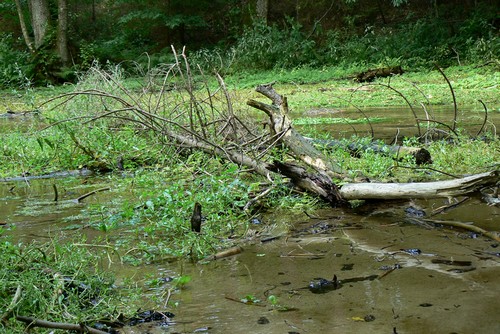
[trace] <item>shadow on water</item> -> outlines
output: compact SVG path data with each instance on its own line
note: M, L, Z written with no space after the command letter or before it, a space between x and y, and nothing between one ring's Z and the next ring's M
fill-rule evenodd
M115 264L111 267L121 279L132 277L140 282L153 278L163 279L188 274L192 279L185 288L172 294L169 301L178 305L167 309L176 315L168 331L179 333L205 332L216 333L393 333L395 328L397 333L499 333L500 329L498 318L500 283L500 250L498 243L472 233L434 225L417 224L404 212L410 205L419 206L428 213L445 203L441 200L369 204L354 209L327 209L307 215L270 216L263 220L263 225L284 224L291 226L290 233L267 242L253 240L243 245L244 251L239 255L206 263L195 264L178 262L146 265L137 267ZM57 179L63 192L61 203L67 200L68 206L53 204L52 180L33 180L29 187L21 182L11 191L12 184L0 183L0 221L17 227L8 233L23 241L54 236L59 232L61 238L76 233L100 234L95 229L67 228L83 222L67 217L76 216L90 204L109 200L119 194L98 193L85 204L68 201L100 186L105 180L97 178ZM499 230L500 208L482 203L480 198L473 198L456 208L433 219L471 222L487 230ZM163 309L171 285L166 283L146 291L145 302L150 308ZM340 282L339 288L319 294L307 289L310 282L319 278L332 279L335 274ZM164 333L167 329L149 324L145 327L124 328L123 333ZM252 306L237 302L244 297L261 300Z

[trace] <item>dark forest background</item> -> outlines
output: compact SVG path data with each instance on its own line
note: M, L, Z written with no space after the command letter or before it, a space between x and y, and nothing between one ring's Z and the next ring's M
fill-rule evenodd
M179 49L185 46L190 59L206 69L224 72L250 72L301 67L349 66L360 65L368 67L402 65L409 71L433 67L435 62L442 66L497 63L500 51L499 26L499 2L491 0L451 0L447 1L429 0L280 0L147 0L141 1L119 0L48 0L4 1L0 3L0 87L9 87L29 83L48 84L75 80L75 74L97 64L121 64L125 67L149 67L173 61L171 45ZM32 4L37 1L45 2L49 13L40 22L47 27L38 43L30 45L29 39L39 37L40 16L32 15L38 9ZM25 36L20 25L22 16L26 27Z

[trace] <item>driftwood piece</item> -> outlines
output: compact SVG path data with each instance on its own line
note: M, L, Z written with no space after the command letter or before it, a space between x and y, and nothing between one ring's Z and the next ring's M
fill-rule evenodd
M243 248L239 246L236 246L225 250L223 250L213 255L211 255L203 259L201 262L218 260L219 259L225 258L239 254L243 252Z
M353 156L361 156L362 152L370 150L376 153L384 154L397 155L397 156L412 155L415 159L416 165L431 164L432 160L430 152L424 148L393 145L382 145L374 143L366 144L351 143L346 145L336 140L323 140L311 139L312 142L318 144L330 147L334 147L338 146L343 147L349 151Z
M404 72L401 66L392 66L394 67L389 67L373 69L370 69L366 71L357 74L355 78L356 82L370 82L379 77L387 77L393 75L399 74L403 74Z
M491 231L487 231L477 226L470 224L461 222L451 221L436 220L424 219L425 222L433 223L434 224L438 224L455 227L481 234L489 238L498 242L500 242L500 236L498 232Z
M476 191L486 186L495 184L500 181L500 176L499 171L490 171L492 172L481 173L458 179L452 180L430 182L414 183L350 183L343 185L340 189L340 194L344 200L365 199L395 199L428 198L453 197Z

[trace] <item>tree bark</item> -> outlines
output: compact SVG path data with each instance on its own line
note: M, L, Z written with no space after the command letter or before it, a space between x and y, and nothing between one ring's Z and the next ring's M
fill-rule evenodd
M268 15L269 1L270 0L257 0L256 4L256 8L257 18L262 22L265 24L267 24Z
M292 126L292 122L288 116L288 106L286 98L277 93L273 88L271 84L257 86L256 91L271 99L273 104L269 105L253 100L248 100L246 104L263 111L268 115L270 119L271 127L275 134L279 136L281 141L301 160L318 171L326 173L333 177L341 177L346 173L339 165L327 158L318 150L305 138L296 131Z
M33 29L35 49L39 48L43 45L50 22L49 4L48 0L30 0L28 2L31 14L31 20Z
M68 37L67 39L68 21L68 15L67 0L58 0L58 19L57 42L57 51L63 65L64 66L68 66L69 64Z
M21 28L24 40L29 50L33 53L35 49L33 45L33 41L30 36L27 28L23 10L21 5L20 0L15 0L15 2L19 18Z

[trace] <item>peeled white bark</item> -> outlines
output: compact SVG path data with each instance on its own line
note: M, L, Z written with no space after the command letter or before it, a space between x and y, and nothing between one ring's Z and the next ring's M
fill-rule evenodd
M493 171L474 175L458 179L442 181L414 183L351 183L343 185L339 191L342 198L346 200L363 199L395 199L428 198L452 197L466 194L478 190L488 184L493 184L499 180L499 171Z

